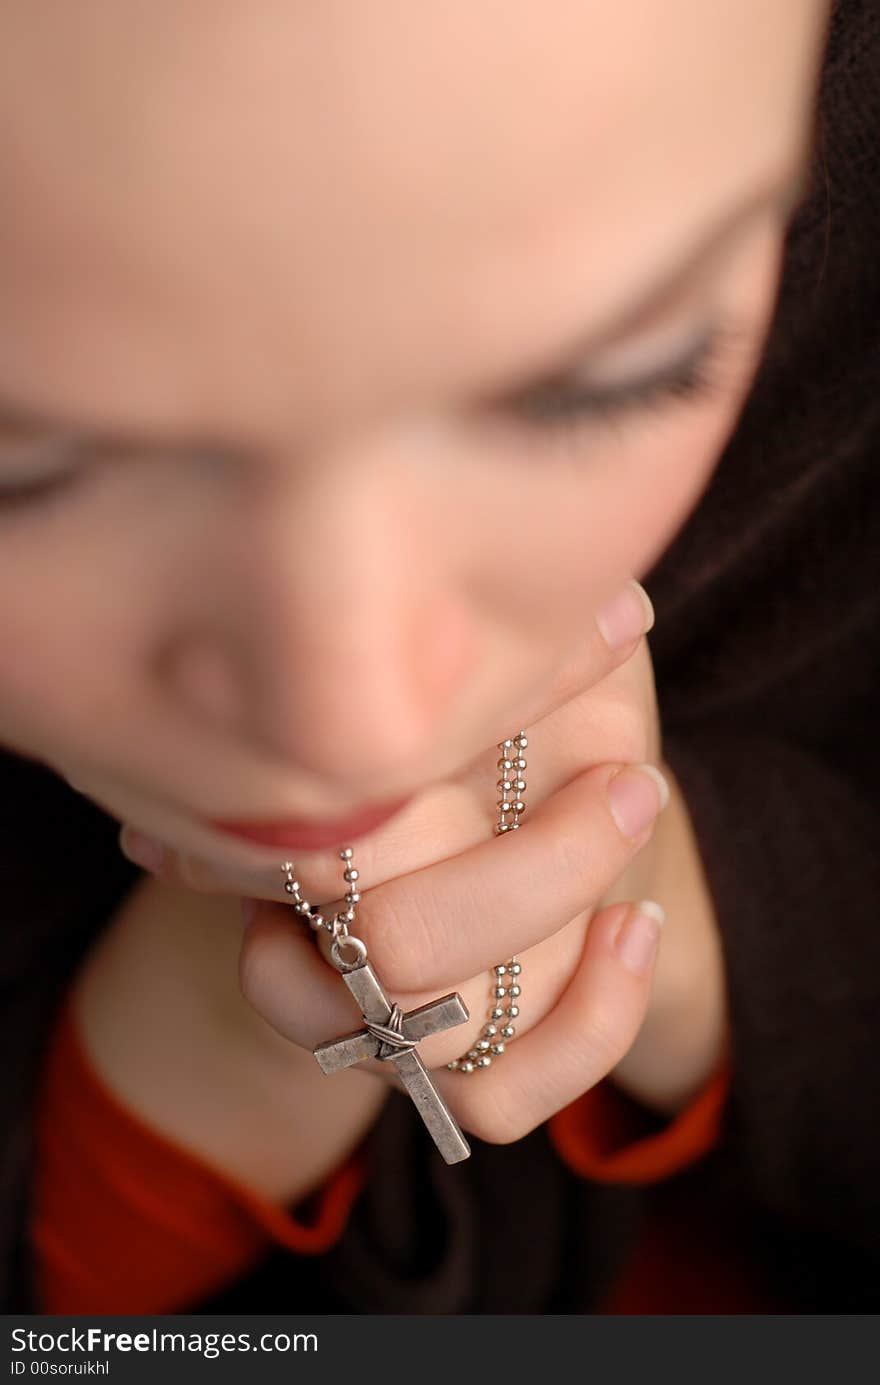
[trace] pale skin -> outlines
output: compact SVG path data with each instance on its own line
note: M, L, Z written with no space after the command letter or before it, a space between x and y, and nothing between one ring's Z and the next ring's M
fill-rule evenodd
M359 926L380 977L405 1008L457 987L472 1011L471 1027L424 1041L423 1055L463 1127L492 1142L516 1140L607 1075L652 1109L673 1114L710 1076L725 1051L724 977L715 919L687 807L663 754L648 639L651 615L630 580L645 574L698 502L752 380L774 304L784 229L802 186L827 3L811 0L569 2L351 6L345 3L154 4L146 27L126 0L80 0L64 7L18 0L0 20L0 176L16 186L16 216L0 222L0 575L6 636L0 647L0 741L51 766L112 815L162 844L164 861L119 908L76 977L76 1007L90 1055L109 1084L157 1126L268 1196L285 1203L313 1189L371 1127L393 1080L381 1065L324 1078L310 1048L354 1026L350 997L283 901L279 860L290 854L313 902L341 901L341 865L333 849L282 853L220 836L204 817L338 816L363 803L416 795L398 816L353 844L363 889ZM499 1063L471 1080L442 1067L475 1037L486 1001L486 968L517 951L525 967L519 1035ZM523 726L530 733L528 807L520 831L495 840L495 742ZM619 770L660 811L655 782L624 766L659 766L671 792L655 823L628 835L613 817L606 789ZM590 391L594 408L567 432L521 411L548 378ZM65 475L71 487L4 510L2 489ZM681 385L709 337L708 390ZM237 902L243 894L265 902L243 935ZM661 930L634 907L648 897L667 913ZM607 635L628 605L634 623L611 648Z

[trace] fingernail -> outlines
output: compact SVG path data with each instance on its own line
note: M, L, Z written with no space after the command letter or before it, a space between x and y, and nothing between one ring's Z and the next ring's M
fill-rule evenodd
M668 783L660 771L653 765L642 764L637 766L627 766L616 774L609 783L607 793L612 814L621 832L629 838L635 838L649 826L667 804L669 797Z
M643 900L636 905L634 910L624 920L614 941L614 947L622 964L633 974L642 975L650 969L656 956L661 931L665 918L665 910L653 900Z
M612 651L622 648L652 628L655 618L653 605L645 589L634 579L630 579L625 587L619 592L597 613L596 622L605 641Z
M243 928L247 928L252 921L257 911L257 902L254 898L248 897L241 897L241 915Z
M120 849L128 859L153 873L158 873L162 870L164 855L162 845L155 840L126 826L122 829L119 839Z

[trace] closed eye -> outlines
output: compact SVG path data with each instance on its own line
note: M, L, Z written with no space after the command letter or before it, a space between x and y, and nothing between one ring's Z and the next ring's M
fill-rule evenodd
M694 402L709 396L719 381L719 367L730 346L742 335L731 323L719 321L706 328L679 359L654 367L634 377L601 383L584 380L581 372L557 374L515 395L489 402L490 413L515 426L520 439L539 447L544 443L579 441L582 430L592 431L646 412ZM67 445L64 469L27 480L0 480L0 510L41 503L46 504L60 497L82 479L86 468L76 446ZM50 438L43 444L48 453L66 451ZM40 440L30 443L36 453L40 450ZM22 450L19 438L13 452L19 455Z
M623 421L642 412L695 402L708 396L719 382L721 362L739 334L731 324L718 321L707 328L678 359L652 367L639 375L611 382L592 382L579 373L557 376L506 399L496 400L491 407L520 429L533 434L532 441L539 446L543 437L552 439L555 433L571 439L573 431Z
M8 508L42 501L61 493L81 477L84 465L83 448L75 441L41 429L0 424L0 507ZM3 475L6 468L11 469L11 475Z

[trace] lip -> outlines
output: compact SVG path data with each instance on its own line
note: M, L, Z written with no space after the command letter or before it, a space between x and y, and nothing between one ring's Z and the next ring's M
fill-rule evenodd
M267 846L295 849L318 849L336 845L343 846L377 828L390 819L412 800L411 795L387 804L375 805L345 819L333 820L311 820L295 818L271 821L209 820L209 825L224 833Z

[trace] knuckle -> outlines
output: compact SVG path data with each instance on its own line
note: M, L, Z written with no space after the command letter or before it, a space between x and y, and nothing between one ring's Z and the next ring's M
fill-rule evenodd
M548 878L575 882L574 887L580 895L589 890L589 879L593 864L593 854L591 845L587 840L588 835L583 829L583 824L580 818L569 828L564 828L561 823L552 842L552 850L547 864Z
M182 883L178 853L163 845L160 860L150 868L150 874L164 883L171 885L178 885Z
M484 1143L498 1145L514 1143L527 1133L527 1128L524 1123L511 1118L501 1117L493 1119L484 1112L476 1113L468 1119L467 1125L469 1130Z
M415 990L429 966L433 950L431 931L420 912L401 890L390 890L375 905L375 914L371 911L364 921L368 944L383 980L393 989Z
M516 1099L506 1083L498 1081L466 1094L461 1105L462 1119L468 1130L485 1143L503 1145L516 1142L532 1130L537 1122L528 1118L526 1105L520 1100ZM461 1079L468 1082L472 1080L472 1076Z
M181 884L192 890L199 890L201 886L199 871L199 864L195 858L185 854L175 854L173 865L174 875Z
M266 939L259 929L250 929L243 936L238 959L238 982L241 993L248 1002L257 1007L266 990L267 980L271 983L273 971L277 971L266 943Z
M631 1041L626 1033L622 1032L619 1019L606 1011L598 1011L587 1020L578 1038L578 1045L582 1056L581 1063L585 1054L589 1055L590 1065L603 1076L613 1068L623 1057Z
M623 761L640 763L647 757L649 741L647 720L642 708L629 701L616 703L608 712L607 744L613 748L614 753L613 758Z

